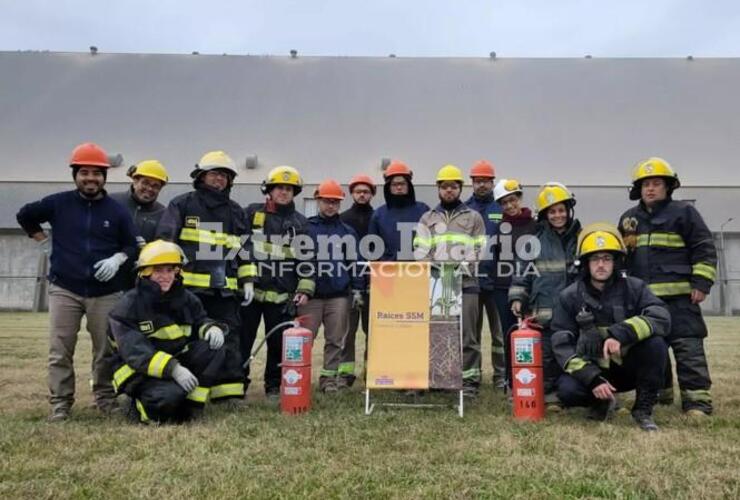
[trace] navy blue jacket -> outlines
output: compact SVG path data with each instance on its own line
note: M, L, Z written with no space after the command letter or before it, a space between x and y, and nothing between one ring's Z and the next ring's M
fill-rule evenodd
M502 208L493 198L492 193L487 197L483 198L479 198L474 195L469 198L465 203L466 205L480 214L484 220L486 235L490 242L490 238L498 234L498 227L502 217ZM478 279L480 288L484 290L493 290L496 284L497 266L496 251L487 244L486 248L490 250L481 260L478 267L479 279Z
M49 222L53 230L51 261L49 281L83 297L96 297L111 294L121 289L121 273L106 283L95 279L93 265L97 262L119 252L125 252L130 260L135 260L137 255L136 232L131 217L124 207L106 195L99 199L89 200L81 196L77 190L72 190L49 195L41 200L24 205L17 214L17 219L21 227L30 235L42 231L41 223Z
M308 218L308 233L313 241L317 268L315 275L316 287L314 297L319 298L330 298L349 295L351 291L356 290L364 291L366 287L364 279L361 275L362 268L357 268L356 272L348 271L347 267L359 260L359 241L356 233L352 227L341 221L339 215L329 218L319 215ZM323 244L323 250L327 250L332 253L325 256L318 252L322 249L319 243L319 236L327 237L332 236L343 238L342 244ZM339 254L337 258L333 255L336 251Z
M410 223L413 228L424 213L430 210L429 206L422 202L415 202L407 206L390 208L386 205L381 206L376 210L371 219L369 225L368 234L380 236L385 244L385 250L379 260L388 261L402 260L405 256L405 260L413 260L413 235L406 244L408 249L409 256L398 255L401 248L401 234L397 229L397 223Z

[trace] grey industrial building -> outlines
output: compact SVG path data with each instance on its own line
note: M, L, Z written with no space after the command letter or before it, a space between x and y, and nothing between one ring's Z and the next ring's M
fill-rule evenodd
M574 59L298 57L217 55L164 55L85 53L0 52L0 148L3 160L0 203L0 309L33 309L40 258L34 245L19 229L14 216L22 204L73 186L67 159L74 145L90 140L124 157L123 166L110 172L108 191L126 189L125 167L142 159L159 158L169 169L173 181L163 190L163 202L189 188L189 173L199 157L208 150L223 149L238 161L240 170L232 197L243 205L260 199L259 184L269 168L286 163L300 169L309 188L330 176L346 184L353 173L364 172L381 181L383 159L399 158L411 166L421 200L435 203L434 174L443 164L453 163L467 170L476 159L487 158L496 165L498 178L516 177L526 186L525 199L531 203L537 186L547 181L563 181L576 193L576 213L583 223L615 219L632 203L626 198L631 166L638 160L653 155L665 157L678 172L683 185L675 197L694 201L715 234L721 254L720 279L703 308L712 313L740 310L740 133L740 59ZM309 211L314 207L305 199L298 204Z

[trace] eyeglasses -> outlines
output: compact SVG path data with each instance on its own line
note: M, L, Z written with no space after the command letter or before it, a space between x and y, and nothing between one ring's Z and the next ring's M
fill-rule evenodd
M600 262L609 263L614 261L614 256L613 256L609 254L604 254L606 255L595 255L590 257L588 261L596 262Z

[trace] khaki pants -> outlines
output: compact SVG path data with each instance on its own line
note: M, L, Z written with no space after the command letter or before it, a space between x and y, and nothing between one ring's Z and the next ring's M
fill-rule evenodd
M477 329L479 313L479 298L477 293L463 293L462 327L463 335L463 386L478 387L481 381L481 332Z
M323 322L325 339L323 368L320 373L320 387L324 388L327 384L335 384L337 375L342 375L339 373L340 363L351 363L343 357L343 351L349 327L350 297L338 297L327 299L312 299L299 311L299 315L308 315L308 320L306 326L316 337L319 327ZM354 359L351 359L352 367L354 367Z
M80 296L55 284L49 284L49 295L50 339L48 365L48 379L50 394L50 402L53 406L60 405L71 407L74 402L75 384L75 375L73 363L75 349L83 315L86 317L88 331L92 340L92 386L96 404L100 407L110 404L115 396L111 381L112 375L105 359L111 350L107 338L107 322L109 313L121 296L120 292L104 296L88 298Z

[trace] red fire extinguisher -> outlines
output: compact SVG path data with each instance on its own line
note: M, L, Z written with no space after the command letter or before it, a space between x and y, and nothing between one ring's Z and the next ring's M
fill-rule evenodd
M282 373L281 394L280 401L281 411L285 414L300 414L308 411L311 406L311 354L313 339L313 335L310 330L296 325L283 331Z
M536 329L537 325L529 319L524 319L519 325L518 329L511 334L512 387L513 391L513 415L515 419L520 420L538 421L544 418L545 413L542 350L542 334Z

